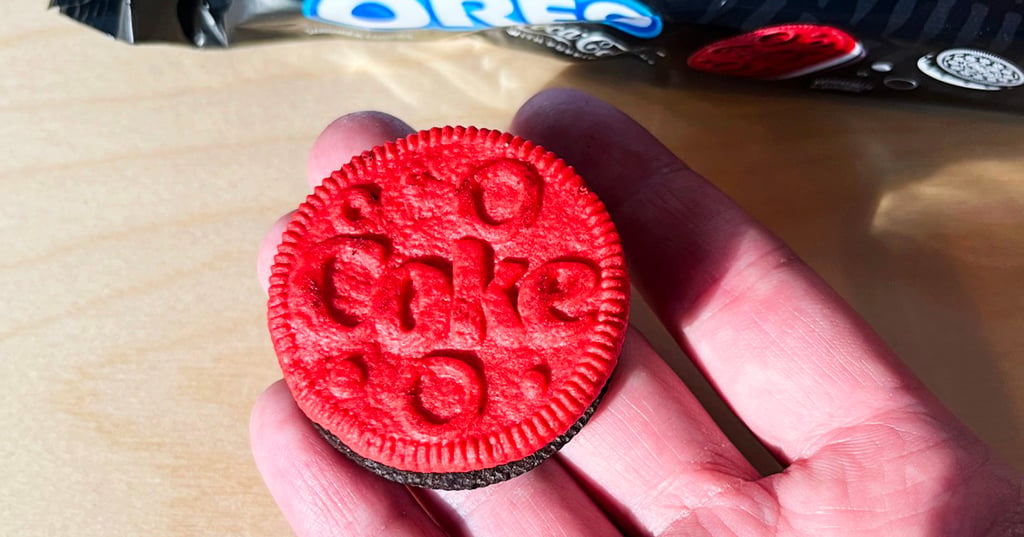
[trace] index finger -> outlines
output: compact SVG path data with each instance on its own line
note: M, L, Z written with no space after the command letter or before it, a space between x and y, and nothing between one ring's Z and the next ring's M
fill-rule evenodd
M520 110L512 130L559 154L576 168L605 202L619 230L637 287L664 323L735 412L764 443L786 462L813 452L837 428L859 424L893 412L922 409L946 416L941 407L857 314L791 250L710 183L691 170L641 126L617 109L592 97L568 90L551 90L535 97Z

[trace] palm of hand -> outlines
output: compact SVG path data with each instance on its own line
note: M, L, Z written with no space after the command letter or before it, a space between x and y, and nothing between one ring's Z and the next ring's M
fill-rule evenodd
M708 183L689 170L638 125L611 107L575 92L551 91L534 98L519 112L512 130L560 154L576 167L606 203L620 231L637 285L663 322L738 415L787 468L780 473L762 477L731 444L684 385L637 332L630 332L608 394L590 424L554 458L524 476L480 490L455 492L412 490L381 480L352 464L321 441L278 382L259 400L252 416L253 453L269 488L298 535L681 535L798 536L846 535L999 536L1024 535L1024 480L952 417L852 311L788 249ZM318 140L311 155L309 179L317 181L355 153L408 133L408 126L383 114L356 114L333 123ZM285 217L272 230L261 251L261 273L265 278Z

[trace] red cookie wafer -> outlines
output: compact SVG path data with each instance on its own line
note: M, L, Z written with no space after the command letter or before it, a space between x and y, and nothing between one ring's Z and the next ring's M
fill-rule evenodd
M300 207L286 230L272 270L269 305L269 327L284 376L300 408L334 445L363 465L392 480L434 488L470 488L509 478L533 467L567 441L588 419L617 361L626 325L629 285L619 239L604 206L570 167L539 146L502 132L448 126L421 132L363 154L328 177Z
M813 24L787 24L763 28L707 45L689 57L688 65L695 70L732 76L769 80L788 79L842 65L863 57L865 52L861 44L849 34L833 27Z

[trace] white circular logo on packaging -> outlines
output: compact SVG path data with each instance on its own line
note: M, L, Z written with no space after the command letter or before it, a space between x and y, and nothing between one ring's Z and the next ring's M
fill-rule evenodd
M935 62L941 69L950 74L967 81L1003 88L1015 87L1024 85L1024 74L1019 67L1005 59L990 53L973 49L948 49L936 55Z

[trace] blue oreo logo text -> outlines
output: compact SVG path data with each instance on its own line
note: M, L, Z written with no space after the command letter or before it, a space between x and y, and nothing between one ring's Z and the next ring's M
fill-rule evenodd
M647 7L636 0L304 0L303 10L306 17L322 22L370 30L422 30L467 31L509 26L585 22L603 23L638 37L653 38L662 32L662 20Z

